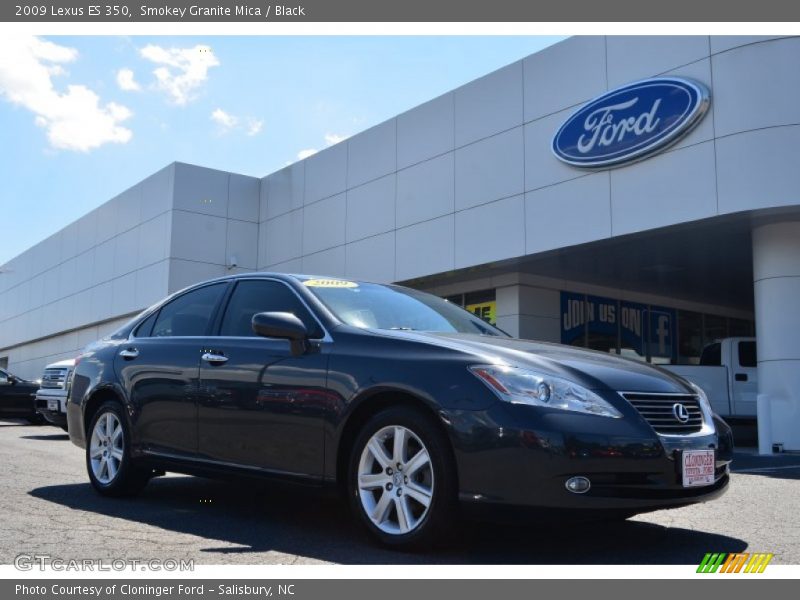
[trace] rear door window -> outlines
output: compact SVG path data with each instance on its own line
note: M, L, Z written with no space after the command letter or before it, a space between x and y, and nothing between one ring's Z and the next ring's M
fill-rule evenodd
M207 334L209 324L215 309L226 288L227 283L219 283L202 287L185 293L164 306L159 312L152 331L152 337L202 336Z

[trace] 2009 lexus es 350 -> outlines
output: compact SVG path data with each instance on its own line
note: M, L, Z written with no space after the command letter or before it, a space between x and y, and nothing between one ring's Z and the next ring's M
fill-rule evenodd
M78 360L67 406L71 441L85 449L89 480L100 494L119 496L137 493L153 475L167 471L206 475L255 475L342 486L359 521L382 543L398 546L420 546L448 530L462 507L574 509L618 517L709 500L722 494L728 485L733 442L729 427L712 412L702 389L660 369L611 355L553 344L515 339L459 307L437 297L404 287L299 275L256 273L215 279L184 289L150 308L111 335L87 347Z

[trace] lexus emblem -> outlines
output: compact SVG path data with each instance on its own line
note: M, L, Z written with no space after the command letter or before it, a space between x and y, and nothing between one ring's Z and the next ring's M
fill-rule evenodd
M687 408L683 404L679 403L675 403L672 408L673 414L676 420L682 423L687 423L690 417Z

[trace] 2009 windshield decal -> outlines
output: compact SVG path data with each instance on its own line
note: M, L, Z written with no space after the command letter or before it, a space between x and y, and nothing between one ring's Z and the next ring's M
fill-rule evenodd
M581 167L601 167L616 166L646 157L674 143L699 123L706 112L710 101L709 93L702 84L684 78L657 78L634 83L611 91L589 102L563 123L553 138L552 149L557 158L571 165Z

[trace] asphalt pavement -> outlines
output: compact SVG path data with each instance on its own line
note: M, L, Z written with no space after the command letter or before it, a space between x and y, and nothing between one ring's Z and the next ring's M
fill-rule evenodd
M195 564L308 564L321 563L376 564L420 563L462 564L698 564L706 552L774 552L773 564L800 564L800 455L758 456L753 449L738 450L729 491L716 501L684 508L641 515L620 523L564 523L524 526L464 521L452 543L437 551L420 554L399 553L374 546L352 519L342 501L304 488L224 482L172 474L152 480L141 495L132 499L111 499L98 496L87 481L83 451L71 444L62 430L47 426L31 426L19 421L0 421L0 564L10 564L18 554L46 554L63 559L194 559Z

